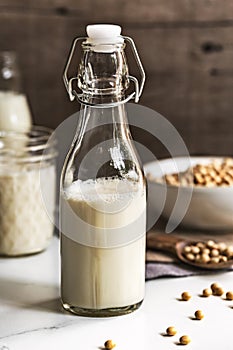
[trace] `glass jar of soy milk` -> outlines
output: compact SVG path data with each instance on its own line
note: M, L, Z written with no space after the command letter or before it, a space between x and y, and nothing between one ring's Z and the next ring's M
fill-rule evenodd
M55 142L51 136L51 130L47 128L34 126L29 132L25 133L5 131L0 131L0 255L11 256L18 256L36 253L42 251L47 247L52 236L54 228L55 194L56 175L55 168L55 161L56 155L55 146Z

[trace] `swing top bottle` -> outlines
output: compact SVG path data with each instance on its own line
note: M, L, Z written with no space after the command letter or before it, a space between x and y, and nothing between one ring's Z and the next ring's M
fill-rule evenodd
M91 316L109 316L125 314L138 308L143 301L145 282L145 242L146 220L146 182L132 140L127 121L126 101L132 98L138 100L144 81L144 72L134 45L133 49L142 75L141 87L135 78L129 75L124 49L126 39L132 44L131 40L120 35L120 27L112 25L95 25L87 27L88 38L83 39L82 45L83 53L77 76L68 80L67 75L70 62L78 39L74 42L64 75L64 80L71 99L77 99L81 104L78 123L77 133L64 165L61 180L60 203L61 251L61 293L63 307L76 314ZM135 92L127 97L126 92L131 79L135 85ZM73 87L74 80L78 80L78 86L82 93L78 93Z

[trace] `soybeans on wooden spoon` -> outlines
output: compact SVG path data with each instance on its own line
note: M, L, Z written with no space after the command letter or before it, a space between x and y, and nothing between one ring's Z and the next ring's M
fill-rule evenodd
M174 254L182 262L198 268L205 269L214 270L229 269L233 268L233 247L224 243L225 242L218 243L214 241L210 240L206 242L196 241L192 241L186 240L171 234L162 233L158 233L151 231L147 235L147 247L151 250L156 250L165 251Z

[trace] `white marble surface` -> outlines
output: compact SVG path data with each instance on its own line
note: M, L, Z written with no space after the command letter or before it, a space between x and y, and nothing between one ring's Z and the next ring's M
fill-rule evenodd
M55 349L96 350L101 349L105 340L111 338L117 343L116 350L137 350L148 349L169 350L178 348L176 342L182 334L190 335L192 342L185 348L195 350L206 349L217 350L221 349L228 350L233 350L233 301L227 301L220 297L200 298L199 293L214 281L220 282L226 290L233 290L233 272L183 278L158 279L146 283L146 295L144 303L139 310L129 315L118 317L102 319L80 317L68 314L61 309L59 298L59 246L58 241L55 237L50 247L46 252L34 256L14 259L0 259L0 350L32 350ZM165 337L161 335L169 325L175 325L179 333L174 337ZM177 299L184 290L190 291L193 296L189 302L182 302ZM202 309L206 317L201 321L195 321L191 319L196 309Z

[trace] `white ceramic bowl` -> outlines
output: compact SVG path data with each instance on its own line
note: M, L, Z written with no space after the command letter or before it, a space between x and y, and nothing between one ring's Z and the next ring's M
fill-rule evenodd
M188 167L198 164L206 164L211 163L215 160L224 160L220 157L177 157L148 163L143 166L148 179L148 197L149 205L153 210L153 216L157 219L161 213L165 218L169 220L170 229L167 231L171 231L179 224L190 228L212 230L229 230L233 228L233 186L223 187L193 187L173 186L162 183L158 183L152 178L159 178L166 174L171 174L187 170Z

